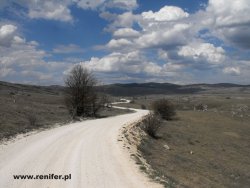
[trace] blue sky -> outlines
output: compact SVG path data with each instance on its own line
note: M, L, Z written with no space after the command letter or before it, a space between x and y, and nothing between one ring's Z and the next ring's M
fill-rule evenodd
M0 5L0 80L13 82L46 85L61 84L74 65L79 64L94 72L101 83L160 82L168 82L181 84L198 83L211 83L228 82L244 84L249 84L250 72L250 2L246 0L154 0L45 0L1 0Z

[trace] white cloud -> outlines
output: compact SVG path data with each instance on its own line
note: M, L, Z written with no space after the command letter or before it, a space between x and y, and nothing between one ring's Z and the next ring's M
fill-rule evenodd
M19 36L14 36L13 40L14 38L13 42L17 44L22 44L26 42L25 39Z
M93 57L90 61L87 61L83 62L86 66L92 70L97 71L104 72L123 71L127 72L136 73L141 72L141 70L143 67L141 63L142 63L142 55L140 54L141 53L137 51L135 52L131 52L126 54L115 52L112 53L102 58L97 58Z
M31 18L41 18L46 19L63 21L68 22L73 20L71 14L69 7L68 9L69 3L67 2L61 1L63 2L57 1L39 1L41 2L35 1L30 1L28 4L29 9L28 16Z
M137 1L135 0L78 0L74 1L76 2L78 6L84 9L96 9L101 7L102 8L117 8L127 10L132 10L136 8L137 6Z
M119 15L110 15L105 14L105 17L114 22L112 22L107 30L112 31L115 38L133 38L134 46L136 48L149 48L162 47L166 48L173 47L181 45L185 45L196 34L191 31L192 25L188 23L180 21L184 18L188 18L188 13L185 12L180 8L172 6L165 6L157 12L150 11L135 15L131 12L127 12ZM133 27L134 23L136 23L141 27L142 31L136 31Z
M44 81L48 82L52 80L53 80L53 75L49 73L47 74L45 74L42 72L30 70L24 70L20 72L21 75L30 79L38 80L40 82L44 82Z
M113 33L113 37L106 46L111 50L112 58L114 54L112 52L123 54L136 51L143 55L140 60L147 63L141 63L140 67L136 67L139 72L146 75L151 70L151 76L157 80L161 80L165 74L168 80L170 75L178 80L175 76L180 72L184 76L193 82L201 81L201 74L204 82L215 81L208 76L213 75L219 79L223 80L227 79L235 81L235 79L228 79L237 74L241 79L247 75L246 71L246 65L243 72L242 65L235 64L234 54L229 55L222 41L217 39L221 39L230 44L234 44L246 48L250 48L250 27L249 22L250 16L246 16L250 11L247 11L250 3L244 0L235 0L232 4L228 3L224 0L209 0L208 7L193 14L189 14L180 8L171 6L166 6L155 12L151 11L135 14L128 12L118 15L105 12L100 16L111 22L107 30ZM101 64L105 60L109 65L109 70L113 69L118 72L126 69L125 67L116 69L117 63L111 65L109 59L109 55L102 58L94 59L96 63L94 67ZM140 77L133 75L138 79ZM244 14L240 12L244 10ZM223 4L226 6L219 6ZM129 67L126 63L124 64Z
M129 10L132 10L138 7L137 0L109 0L111 1L107 1L107 5L105 6L112 8L117 8Z
M250 12L250 2L247 0L209 0L209 3L207 8L207 12L211 12L214 16L215 20L215 24L217 27L228 26L232 26L245 24L249 24L250 22L250 16L249 18Z
M204 13L206 18L203 22L208 24L207 27L212 33L214 36L219 38L230 44L236 45L241 48L250 49L250 1L248 0L210 0L207 8Z
M123 48L124 49L129 46L132 45L132 42L126 39L112 39L106 46L110 49L119 49Z
M119 29L115 31L114 30L113 36L116 38L132 38L137 37L141 34L139 32L131 28L121 28Z
M0 26L0 46L10 46L14 39L16 30L17 30L17 27L13 25L9 24L4 25Z
M63 78L62 72L72 66L72 62L46 62L44 59L50 55L43 50L39 50L39 44L35 41L26 41L26 39L19 36L20 34L16 31L18 30L16 26L6 24L1 26L0 30L1 35L0 52L0 76L1 80L11 81L15 82L43 84L47 85L50 84L60 84L63 82Z
M188 13L183 11L181 8L173 6L166 6L162 8L157 12L150 11L146 12L144 12L143 11L142 16L144 20L163 21L175 21L184 18L188 17L189 15Z
M154 12L150 10L146 12L134 14L133 11L138 5L136 0L66 0L44 1L22 0L17 2L26 8L27 14L30 18L38 18L68 22L73 22L73 17L70 11L70 6L77 6L83 9L88 9L101 11L100 16L111 23L104 30L111 32L112 37L106 45L102 45L102 50L106 49L110 49L110 54L100 57L93 57L88 61L80 63L85 65L99 74L104 74L110 79L130 80L143 81L147 80L180 82L184 77L190 81L196 81L201 78L204 82L217 79L242 80L249 78L249 60L243 64L239 53L236 58L232 52L229 56L228 50L221 48L227 45L233 47L237 46L249 50L250 48L250 1L246 0L209 0L207 7L193 14L189 14L179 7L171 6L165 6ZM45 62L45 58L49 55L44 51L39 49L39 44L34 41L28 41L19 35L15 24L2 24L0 27L0 55L1 67L0 76L5 78L11 75L22 73L21 76L29 75L37 81L42 80L61 80L61 73L73 65L76 61L68 63L64 62ZM59 45L54 48L52 53L80 53L84 50L78 46L73 44L67 45ZM113 8L119 8L119 11L113 11ZM249 55L245 55L246 60ZM209 78L212 74L214 78Z
M156 80L161 81L165 79L169 79L174 77L178 77L178 72L184 67L180 65L175 65L172 63L165 64L163 65L159 65L156 63L148 60L146 56L142 52L138 51L134 51L128 53L114 52L105 56L101 58L93 57L88 61L81 62L80 64L88 68L93 71L98 75L103 74L101 75L106 77L102 79L107 79L111 81L114 75L117 80L128 81L135 80L139 82L152 81L152 79Z
M131 28L136 21L138 21L138 20L140 16L138 15L134 15L131 11L122 13L123 14L116 15L118 14L112 14L106 11L106 12L101 13L100 16L105 19L109 21L111 21L113 22L104 29L107 31L112 31L112 32L120 28Z
M180 24L186 24L183 20L188 17L189 17L189 14L181 9L181 8L173 6L166 6L162 8L159 11L155 12L150 11L146 12L142 12L140 15L139 24L142 28L145 31L149 31L157 29L157 30L162 29L168 29L172 27L174 25L179 23Z
M228 74L235 76L237 76L241 74L241 71L239 67L226 67L223 69L223 73Z
M4 0L3 2L1 1L0 5L0 9L6 7L13 10L13 6L12 8L13 3L19 4L21 6L27 9L27 16L32 19L40 19L55 20L65 22L72 22L74 19L71 13L70 7L72 6L76 6L82 9L89 9L101 11L105 11L106 9L115 8L122 9L120 10L126 11L130 11L138 7L136 0L52 0L14 0L8 1ZM16 12L20 11L21 10L16 10Z
M212 44L208 43L193 43L195 44L190 44L186 46L181 47L179 51L178 50L178 55L183 57L191 59L194 62L207 62L213 64L219 64L224 63L225 57L225 52L223 48L221 47L216 47Z
M147 48L158 47L162 48L169 47L173 47L186 44L189 39L189 30L190 26L191 25L178 23L179 24L172 25L172 27L168 26L148 31L149 32L144 32L140 37L135 40L136 44L143 48Z

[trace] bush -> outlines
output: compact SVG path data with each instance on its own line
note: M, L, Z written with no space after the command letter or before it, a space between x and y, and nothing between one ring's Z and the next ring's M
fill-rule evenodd
M131 100L130 103L131 104L135 104L135 100Z
M200 103L201 104L195 105L194 109L200 111L207 111L208 106L204 104Z
M150 114L146 116L144 120L142 122L144 127L143 127L145 132L150 136L153 138L157 139L160 137L157 134L157 132L160 127L162 122L160 117L158 115L151 113Z
M29 126L33 127L38 126L37 122L37 118L35 114L31 112L32 113L27 114L26 116L29 123Z
M157 100L153 102L152 107L153 111L155 114L159 114L160 115L162 119L168 120L172 120L173 118L176 114L176 109L173 103L172 104L169 100L165 99L159 99L161 100Z
M141 106L141 109L147 109L145 105L143 103Z

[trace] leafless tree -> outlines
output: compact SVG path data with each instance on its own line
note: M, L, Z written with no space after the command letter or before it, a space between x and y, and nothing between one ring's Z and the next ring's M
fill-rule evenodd
M96 114L100 108L100 104L98 102L98 96L96 90L95 92L95 87L97 83L97 81L93 74L87 69L85 68L80 65L75 65L65 80L66 90L66 95L65 99L67 107L68 107L69 111L73 117L78 116L96 116Z

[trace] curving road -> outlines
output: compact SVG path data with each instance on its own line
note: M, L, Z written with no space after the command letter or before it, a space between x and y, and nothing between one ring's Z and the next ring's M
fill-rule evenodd
M135 113L127 114L103 119L89 120L78 123L74 123L49 130L43 131L17 140L6 145L0 145L0 188L91 188L100 188L104 187L109 188L133 188L158 187L160 186L149 181L138 169L117 140L120 128L139 119L149 112L137 109ZM67 175L71 174L71 179L67 180L43 179L21 180L14 179L13 175L50 175L48 174L63 175Z

